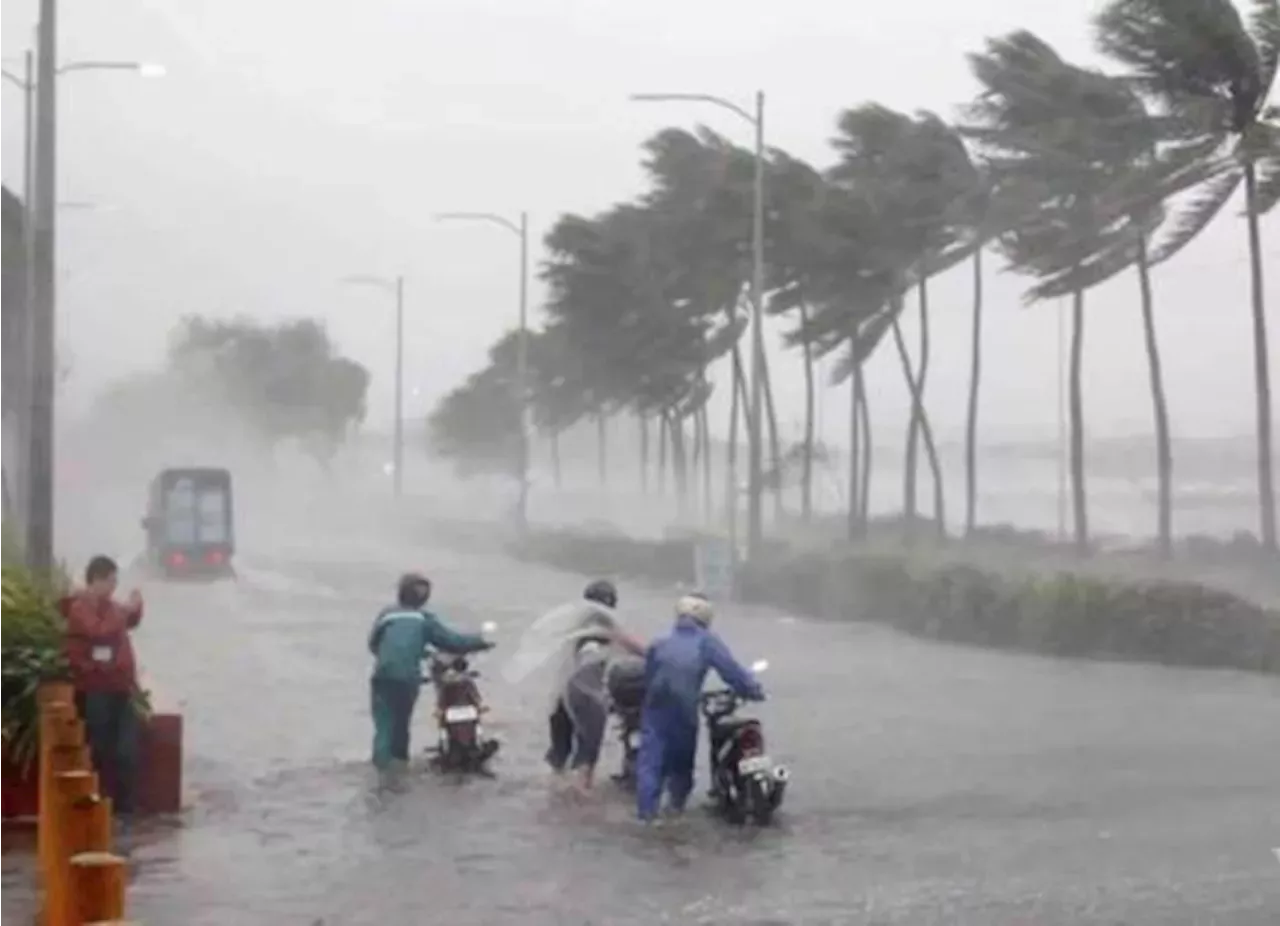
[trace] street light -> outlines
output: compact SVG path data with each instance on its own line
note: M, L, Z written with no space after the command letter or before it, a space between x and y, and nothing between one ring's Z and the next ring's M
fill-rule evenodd
M747 559L750 563L759 554L763 531L762 492L763 488L763 449L761 428L764 349L763 329L764 251L764 92L756 91L754 114L729 100L714 95L690 93L634 93L629 98L636 102L694 102L711 104L731 111L752 125L755 129L752 244L752 316L751 320L752 338L751 385L749 415L748 535ZM729 472L728 508L730 543L735 555L737 550L737 517L736 472Z
M522 533L527 527L528 475L530 452L528 361L528 343L529 339L527 303L528 271L528 212L520 212L518 223L496 213L476 212L448 212L435 215L437 222L460 221L483 222L499 226L516 235L520 242L517 361L517 389L520 415L519 470L519 491L517 507L517 525Z
M163 74L163 67L137 62L105 60L74 61L57 66L57 5L55 0L40 0L37 30L38 59L29 50L24 57L24 78L4 70L3 77L24 92L25 124L24 161L24 213L27 266L26 313L23 328L23 359L30 365L25 379L31 392L20 404L27 407L24 438L28 443L27 486L19 494L27 496L27 555L31 567L46 572L53 564L53 510L54 412L56 368L56 86L58 77L69 73L99 70L131 71L147 77Z
M404 280L403 275L391 278L368 275L353 275L342 278L339 282L343 284L372 287L392 295L395 301L395 355L394 368L395 384L394 389L393 492L397 498L402 495L403 447L403 302Z

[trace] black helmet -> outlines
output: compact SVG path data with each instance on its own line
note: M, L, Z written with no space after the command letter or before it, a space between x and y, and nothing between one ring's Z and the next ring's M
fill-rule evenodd
M601 579L592 582L585 587L583 594L584 599L595 602L611 609L616 608L618 600L617 590L613 583L607 580Z
M407 573L400 578L398 586L398 602L401 606L411 608L421 608L425 606L430 597L432 586L430 580L419 573Z

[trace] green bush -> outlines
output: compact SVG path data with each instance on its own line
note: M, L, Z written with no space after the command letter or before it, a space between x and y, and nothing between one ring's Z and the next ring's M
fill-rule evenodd
M1190 582L1121 580L1091 577L1062 571L1044 576L994 571L920 555L827 549L800 553L775 550L740 576L739 589L743 599L827 619L848 619L888 624L914 635L960 643L1022 650L1067 657L1114 658L1189 666L1229 667L1280 674L1280 614L1229 593ZM526 558L589 574L623 576L670 583L693 581L693 540L644 541L615 536L591 536L560 531L534 535L514 550Z
M21 564L5 563L3 567L3 597L0 627L0 656L2 667L3 738L7 755L25 771L35 756L38 727L37 690L42 682L67 677L67 668L63 652L63 624L56 602L66 590L67 584L62 573L47 579L38 578Z

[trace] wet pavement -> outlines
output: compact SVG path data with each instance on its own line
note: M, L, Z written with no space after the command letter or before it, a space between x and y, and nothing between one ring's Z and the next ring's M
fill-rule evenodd
M494 619L509 654L527 622L579 590L583 577L509 560L493 545L379 535L351 521L339 532L273 541L271 553L246 551L239 582L209 586L144 583L150 611L136 641L161 705L180 704L186 720L187 811L179 822L147 824L133 836L130 916L148 925L337 926L398 922L488 926L707 924L1270 924L1280 918L1280 680L1240 674L1059 661L932 644L873 627L804 621L764 609L732 609L717 625L743 661L767 656L769 701L760 707L773 754L793 767L793 784L776 828L734 830L699 812L659 831L638 828L626 799L607 788L594 804L577 805L554 792L541 762L544 692L501 684L501 650L478 659L496 730L505 739L494 780L455 782L416 770L396 789L381 789L366 765L368 742L366 629L400 569L416 563L435 577L437 610L459 628ZM623 608L643 633L665 626L674 592L623 584ZM5 852L4 920L19 910L29 866L20 852ZM415 723L416 749L433 734L422 711Z

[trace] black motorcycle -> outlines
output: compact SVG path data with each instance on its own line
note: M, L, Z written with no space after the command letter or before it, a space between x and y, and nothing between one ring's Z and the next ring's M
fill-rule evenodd
M752 818L760 826L769 825L783 800L789 779L788 769L773 762L766 752L762 725L757 718L736 716L742 701L734 692L726 689L706 692L701 695L701 710L706 719L714 757L713 772L717 810L732 823L741 824ZM768 664L763 661L752 667L758 673L764 671Z
M606 679L610 700L610 712L617 718L616 726L622 751L622 765L619 773L613 776L613 780L628 791L633 791L636 784L636 762L640 741L640 725L644 691L644 662L639 659L627 659L615 662L610 666Z
M488 711L477 684L480 673L471 668L467 657L459 655L442 656L438 654L431 657L429 676L423 681L429 681L435 690L435 715L438 726L438 744L429 751L431 764L440 771L489 775L487 764L499 750L500 742L495 738L485 736L481 719ZM491 631L491 625L485 624L485 631Z

